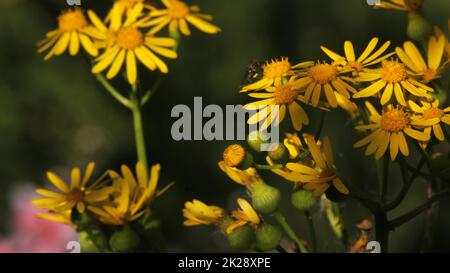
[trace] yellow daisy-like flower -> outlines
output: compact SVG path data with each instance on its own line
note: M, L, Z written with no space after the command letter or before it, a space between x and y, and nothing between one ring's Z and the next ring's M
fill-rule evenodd
M79 168L72 168L70 183L65 182L53 172L47 172L47 176L49 180L60 192L56 192L41 188L36 190L36 192L45 197L38 199L31 201L37 208L44 209L51 211L64 212L73 208L76 207L77 211L81 213L85 212L86 205L107 200L112 191L111 187L104 186L97 181L93 184L88 186L87 184L94 170L95 164L92 162L87 165L83 178L81 176L81 172Z
M434 135L438 140L443 141L445 140L445 136L442 128L440 123L444 123L450 126L450 107L443 109L439 108L440 101L437 99L430 103L425 101L421 101L421 106L412 101L408 102L410 109L415 113L411 118L415 125L416 126L425 128L425 133L431 136L431 130L433 131Z
M304 148L299 137L297 133L286 133L286 137L284 138L283 143L288 150L290 159L296 159Z
M149 32L155 34L168 25L170 33L178 33L178 29L183 34L187 36L191 34L188 24L191 24L203 32L210 34L215 34L221 31L220 28L210 23L213 18L209 15L199 13L200 11L199 6L189 6L184 2L176 0L161 0L166 9L154 9L149 13L150 18L146 25L148 27L153 27Z
M371 124L356 126L356 129L361 131L374 130L370 134L354 144L355 149L367 145L365 155L375 154L375 159L379 160L389 148L391 160L395 160L399 151L405 156L409 156L409 150L405 135L406 135L418 141L428 141L431 137L424 132L416 130L411 127L413 125L418 125L402 107L389 105L384 109L381 115L378 112L369 102L366 102L366 106L369 112Z
M436 26L433 28L433 32L432 34L435 38L435 39L439 40L441 36L443 36L445 41L444 52L443 56L443 60L444 64L448 64L450 61L450 42L443 32L442 31L438 26ZM450 20L449 18L448 24L449 34L450 32Z
M105 223L113 225L122 225L128 222L134 221L144 214L146 206L154 199L162 194L169 187L167 187L160 191L156 190L160 173L160 165L158 164L151 167L150 176L149 176L142 162L138 162L136 165L136 177L127 165L122 165L120 175L114 171L109 171L109 175L113 181L113 187L115 191L114 199L112 203L103 205L101 208L94 206L88 206L88 209L99 216L100 220Z
M220 161L218 164L219 168L232 180L237 183L247 187L254 183L256 183L262 181L262 180L257 172L255 168L250 168L243 170L242 170L238 168L227 165L224 161Z
M114 0L114 2L113 6L108 13L106 20L107 22L111 21L113 25L118 24L120 24L121 21L124 16L129 16L134 7L138 4L142 4L148 9L152 8L149 4L145 4L145 0Z
M38 43L38 52L41 53L50 49L46 56L45 55L44 60L48 60L53 56L58 56L63 54L67 49L72 56L76 55L79 51L81 45L87 53L94 57L98 55L98 50L95 46L92 39L89 23L82 10L78 8L73 9L68 9L58 16L58 28L47 33L45 39L44 39Z
M59 211L50 211L47 213L38 213L35 215L39 218L50 221L64 224L69 225L73 225L71 221L71 209L67 209L69 210Z
M157 53L167 58L177 58L177 53L169 48L173 48L176 44L175 40L171 38L165 38L155 37L149 34L142 33L142 20L139 20L144 6L138 3L130 12L125 21L116 26L112 24L109 29L99 20L93 20L93 23L100 32L105 33L105 38L112 31L114 34L110 44L103 54L96 59L96 63L91 70L95 74L100 73L110 67L106 75L108 79L114 78L119 72L125 62L128 81L131 85L137 82L137 59L149 69L153 71L158 69L163 73L168 73L168 66L154 53Z
M403 49L399 47L396 48L396 52L398 56L405 65L414 72L418 75L422 77L421 82L428 83L440 77L444 67L442 63L445 46L445 36L440 36L437 40L434 36L430 36L428 44L427 59L427 64L424 60L420 52L417 48L413 43L409 41L404 43Z
M231 234L234 230L240 227L245 225L249 225L253 227L257 227L260 223L261 222L260 218L257 213L253 208L248 202L248 201L242 198L238 198L237 201L240 208L240 209L236 210L232 212L232 217L236 220L228 226L226 230L226 234Z
M313 136L304 134L304 136L314 164L309 165L301 163L287 163L286 168L292 172L295 179L291 181L301 184L304 189L312 191L314 196L320 196L332 185L340 192L344 194L349 194L348 190L336 173L334 166L333 151L328 137L324 138L321 146L318 145Z
M430 97L430 95L426 92L434 90L432 88L415 80L413 76L414 73L408 70L403 63L396 61L388 61L384 60L382 64L381 68L372 70L367 69L359 74L360 76L359 81L368 82L374 82L366 88L353 95L353 98L363 98L372 96L378 93L383 89L384 89L381 96L381 104L384 105L390 101L393 94L395 95L397 102L404 106L407 106L405 96L406 91L411 94L418 97Z
M305 68L310 66L314 63L309 61L293 65L289 62L288 58L283 57L280 59L274 59L265 63L262 67L263 72L260 79L253 83L245 86L241 90L241 92L245 92L253 90L262 90L274 85L278 86L282 84L284 78L296 75L299 69Z
M342 75L345 71L340 70L340 69L336 63L331 64L318 62L308 68L306 72L299 73L299 85L304 86L306 91L304 97L306 103L311 103L313 107L318 107L321 96L323 90L327 101L331 107L335 108L339 105L335 94L339 94L346 98L350 98L350 93L355 93L358 91L345 81L349 79Z
M376 3L375 7L378 8L390 9L402 11L408 11L408 12L412 11L416 11L420 9L422 5L424 0L391 0L389 1L380 1L380 3Z
M191 202L185 202L185 208L182 209L183 215L186 219L184 222L184 226L208 225L213 224L218 225L222 223L225 217L226 212L222 208L215 206L205 205L207 204L195 199Z
M262 99L245 105L244 108L248 110L257 110L257 112L250 117L247 122L249 124L255 124L264 121L259 130L266 130L273 122L276 127L284 120L287 109L291 118L292 124L296 131L300 131L303 125L309 125L309 118L307 114L297 101L303 98L299 95L301 90L300 90L303 86L301 81L295 80L295 77L291 77L286 83L281 82L266 88L266 92L248 93L250 97Z
M378 38L373 38L369 43L365 49L357 59L353 45L350 41L345 41L344 46L345 57L338 54L334 52L323 46L321 48L332 60L344 66L344 70L353 72L355 76L360 72L362 72L364 68L378 63L390 57L396 53L391 53L382 55L388 48L390 44L390 41L385 42L379 49L374 52L379 40Z

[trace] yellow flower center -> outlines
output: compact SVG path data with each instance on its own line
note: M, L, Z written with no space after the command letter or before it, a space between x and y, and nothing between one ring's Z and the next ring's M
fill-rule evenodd
M290 85L282 85L278 87L277 87L275 91L274 92L274 102L279 105L284 104L289 104L293 102L298 95L299 90L294 90L292 86Z
M424 118L427 119L440 118L444 116L444 111L438 108L431 108L427 110L426 109L423 115Z
M58 17L58 25L59 31L63 32L64 33L82 29L88 25L86 18L83 13L80 9L75 9L73 10L69 10L65 12Z
M270 63L266 63L264 67L264 77L267 78L273 78L271 79L282 77L287 75L291 70L291 65L289 61L285 58L284 57L281 61L275 60Z
M437 78L437 71L434 69L430 68L426 70L425 69L423 76L423 82L428 83Z
M390 132L399 132L403 130L408 125L410 120L406 112L398 108L394 108L383 112L380 124L380 128L383 130Z
M78 188L75 188L68 193L66 197L67 201L72 201L79 202L83 200L85 195L84 196L84 192Z
M382 79L390 83L397 83L402 81L406 79L407 75L407 72L404 65L398 62L394 61L384 61L382 64Z
M124 49L133 49L140 46L144 43L144 38L143 34L135 27L130 26L122 28L118 32L116 38L116 42L118 46Z
M321 64L319 63L310 68L308 72L308 76L312 79L318 84L325 84L330 82L335 79L338 73L338 71L336 67L332 65L328 64Z
M231 167L236 167L242 163L244 161L245 157L245 150L242 146L237 144L234 144L229 146L225 149L223 153L223 157L225 164Z
M169 8L169 16L173 18L180 19L185 17L190 13L190 9L189 8L186 4L182 2L176 1L177 2L173 2L171 6Z

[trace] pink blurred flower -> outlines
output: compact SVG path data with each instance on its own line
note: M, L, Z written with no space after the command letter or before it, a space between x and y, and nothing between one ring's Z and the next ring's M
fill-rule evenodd
M40 252L66 252L66 246L69 241L77 241L77 236L75 230L69 226L62 224L41 219L36 217L36 213L44 211L35 208L30 202L38 196L34 192L32 187L28 186L22 186L15 190L12 196L10 228L10 235L5 238L0 238L0 252L31 252L35 253Z

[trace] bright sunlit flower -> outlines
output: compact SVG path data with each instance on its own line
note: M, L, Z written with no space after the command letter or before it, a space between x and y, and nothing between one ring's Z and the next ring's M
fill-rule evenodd
M46 209L50 211L64 212L69 211L76 206L77 211L81 213L85 212L86 205L107 200L112 191L111 187L104 186L100 184L100 180L91 185L87 185L88 182L94 170L95 164L92 162L87 165L83 178L81 176L81 172L79 168L72 168L70 183L65 182L53 172L47 172L47 176L49 180L60 192L56 192L41 188L36 190L36 192L45 197L43 198L37 199L32 202L37 208Z
M121 174L119 174L114 171L109 171L109 175L113 181L114 194L112 204L106 204L101 207L88 206L89 210L98 215L101 221L113 225L123 225L124 223L133 221L137 219L145 213L145 209L150 202L165 192L170 185L159 191L157 189L160 172L160 165L158 164L151 167L150 176L148 174L143 163L139 161L136 165L136 177L127 165L122 165L121 170Z
M427 64L424 60L420 52L417 48L413 43L409 41L404 43L403 49L399 47L396 48L397 55L406 66L413 71L418 75L422 77L421 82L428 83L440 77L444 67L442 62L445 46L445 38L442 34L437 40L434 36L430 36L428 44L427 59Z
M248 93L250 97L261 99L261 100L247 104L243 107L248 110L254 110L258 111L250 117L247 122L249 124L255 124L265 120L259 130L263 130L267 128L273 123L276 126L285 119L286 111L288 111L294 128L298 131L301 131L303 125L309 125L309 119L307 114L297 101L301 99L299 95L302 86L300 81L296 81L294 77L291 77L286 83L277 83L273 86L267 87L266 92Z
M312 65L312 62L305 62L294 65L291 64L288 59L284 57L280 59L274 59L265 63L262 67L263 72L259 79L253 83L243 87L240 92L245 92L253 90L262 90L274 85L278 86L282 84L283 79L287 77L294 76L299 69L305 68Z
M375 154L375 159L379 160L389 148L391 160L395 160L399 150L405 156L409 156L409 150L405 135L405 134L415 140L420 141L427 141L431 138L427 133L411 128L411 125L416 125L415 121L412 121L410 116L401 106L394 107L393 105L389 105L383 110L381 116L378 112L369 102L366 102L366 106L369 112L369 117L371 124L356 126L355 128L360 131L373 130L370 134L354 144L355 149L367 145L365 155Z
M215 34L221 31L220 28L210 23L213 18L209 15L199 13L200 11L199 6L189 6L184 2L176 0L161 0L165 7L164 9L154 9L149 13L150 19L145 25L147 27L153 27L150 31L150 33L155 34L168 25L169 27L169 32L173 34L178 32L178 29L182 34L187 36L191 34L188 24L191 24L203 32L210 34Z
M321 146L318 145L313 136L305 134L304 136L310 153L312 158L312 164L298 163L287 163L286 168L292 172L292 178L295 178L292 182L300 183L304 189L312 191L315 196L320 196L332 185L340 192L344 194L349 194L348 190L336 173L334 166L333 151L328 137L325 137Z
M165 38L155 37L150 34L144 34L142 31L142 20L139 19L144 7L142 4L137 4L130 12L126 20L116 26L112 24L108 28L99 20L94 19L93 21L98 31L104 33L105 39L108 38L108 46L103 54L96 59L96 63L91 70L95 74L100 73L110 67L106 75L108 79L114 78L119 72L124 65L126 67L127 77L130 84L135 84L137 81L137 59L148 68L153 71L157 69L164 73L168 73L168 67L155 53L163 56L167 58L177 58L177 53L171 49L176 45L176 41L171 38ZM91 16L92 19L97 16Z
M367 69L363 72L361 72L359 80L365 82L375 82L366 88L353 95L353 98L363 98L372 96L379 93L383 89L381 97L381 104L384 105L390 101L393 94L394 94L397 102L404 106L407 106L405 97L406 91L415 96L427 98L431 96L426 92L434 90L432 88L415 80L412 72L407 69L403 63L396 61L383 61L381 68L372 70Z
M44 60L48 60L53 56L58 56L64 53L68 49L70 55L74 56L79 52L80 44L84 48L86 52L92 56L98 56L98 51L93 42L91 33L89 29L90 28L89 23L82 10L78 8L73 9L68 9L58 16L58 29L51 31L46 34L46 38L38 43L38 52L41 53L48 50L50 50L44 58Z
M182 209L183 215L186 219L184 222L184 226L208 225L213 224L217 225L222 223L226 215L225 210L219 207L207 205L202 202L195 199L191 202L185 202L185 208Z
M376 3L375 6L377 8L391 9L395 10L404 11L416 11L421 8L422 5L424 0L391 0L389 1L380 1L380 3Z
M346 98L350 98L350 93L355 93L358 91L344 80L350 80L341 74L345 72L340 70L337 64L322 63L318 62L308 68L306 72L299 73L299 85L306 87L304 97L305 103L311 103L311 106L318 107L321 96L323 90L326 100L331 107L335 108L339 105L336 97L336 93L341 95Z
M226 230L226 233L230 234L236 229L240 227L245 225L249 225L253 227L257 227L260 223L260 218L257 213L254 209L248 202L248 201L242 198L238 198L237 201L240 208L240 209L236 210L232 212L232 217L236 220L228 226Z
M364 68L378 63L393 55L394 53L387 54L383 55L390 45L390 41L385 42L379 49L374 52L379 40L378 38L373 38L369 43L365 49L358 58L356 58L354 49L353 44L349 41L345 41L344 46L345 57L338 54L334 52L323 46L321 48L332 60L344 66L344 70L353 72L355 76L360 72L362 72Z
M437 99L430 103L425 101L421 101L421 106L412 101L408 102L410 108L414 113L411 119L414 123L415 126L421 127L425 128L425 132L429 135L431 135L431 131L433 131L434 135L437 139L441 141L445 140L445 135L440 123L444 123L450 126L450 107L443 109L439 108L440 101Z

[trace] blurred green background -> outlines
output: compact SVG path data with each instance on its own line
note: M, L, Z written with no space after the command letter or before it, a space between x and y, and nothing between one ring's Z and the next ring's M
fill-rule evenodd
M179 104L193 105L193 96L203 96L203 104L243 104L249 100L238 92L247 65L254 59L262 60L283 56L289 57L292 61L327 59L318 47L322 44L341 53L345 39L353 41L357 51L361 52L372 37L379 37L399 45L407 38L405 33L407 18L406 13L373 9L363 0L219 0L209 1L200 0L187 2L200 5L203 12L214 15L214 22L224 30L218 35L212 36L196 31L180 44L179 59L171 64L171 71L144 111L145 134L151 163L162 163L161 186L175 180L176 185L154 203L163 221L163 230L172 251L228 251L219 234L209 227L183 228L181 210L184 202L195 198L225 207L234 208L236 197L245 193L243 189L230 181L216 166L227 143L220 141L173 141L170 135L171 124L175 121L170 116L172 106ZM56 27L56 17L67 5L65 0L0 0L0 233L7 233L9 192L20 183L45 184L45 170L52 169L67 173L67 167L83 166L90 160L97 162L97 169L116 168L123 164L135 164L135 152L131 113L113 100L94 79L82 57L58 56L45 63L36 51L36 43L49 31ZM360 137L355 135L343 111L335 111L327 116L324 133L330 136L335 152L337 165L353 184L363 191L376 194L376 176L373 160L363 156L363 150L354 150L351 145ZM425 213L391 234L391 250L401 252L420 251L423 241ZM441 201L438 224L434 236L433 251L450 251L450 198ZM289 204L290 184L269 173L265 173L264 178L269 183L285 190L282 208L289 215L289 220L304 238L308 238L308 231L303 214L292 210ZM323 214L316 208L313 218L319 228L319 244L322 252L344 251L330 229ZM424 8L426 16L445 30L450 13L450 0L427 0ZM357 232L355 225L361 218L371 216L365 209L351 199L342 204L345 210L345 224L350 233L350 239L356 239ZM425 183L418 181L401 207L393 212L392 217L408 210L423 202L426 196ZM84 7L92 8L103 17L111 4L111 0L81 1ZM393 198L401 186L396 165L390 183L389 197ZM140 70L144 85L150 86L155 76L150 71ZM313 121L306 131L316 130L317 112L308 108Z

